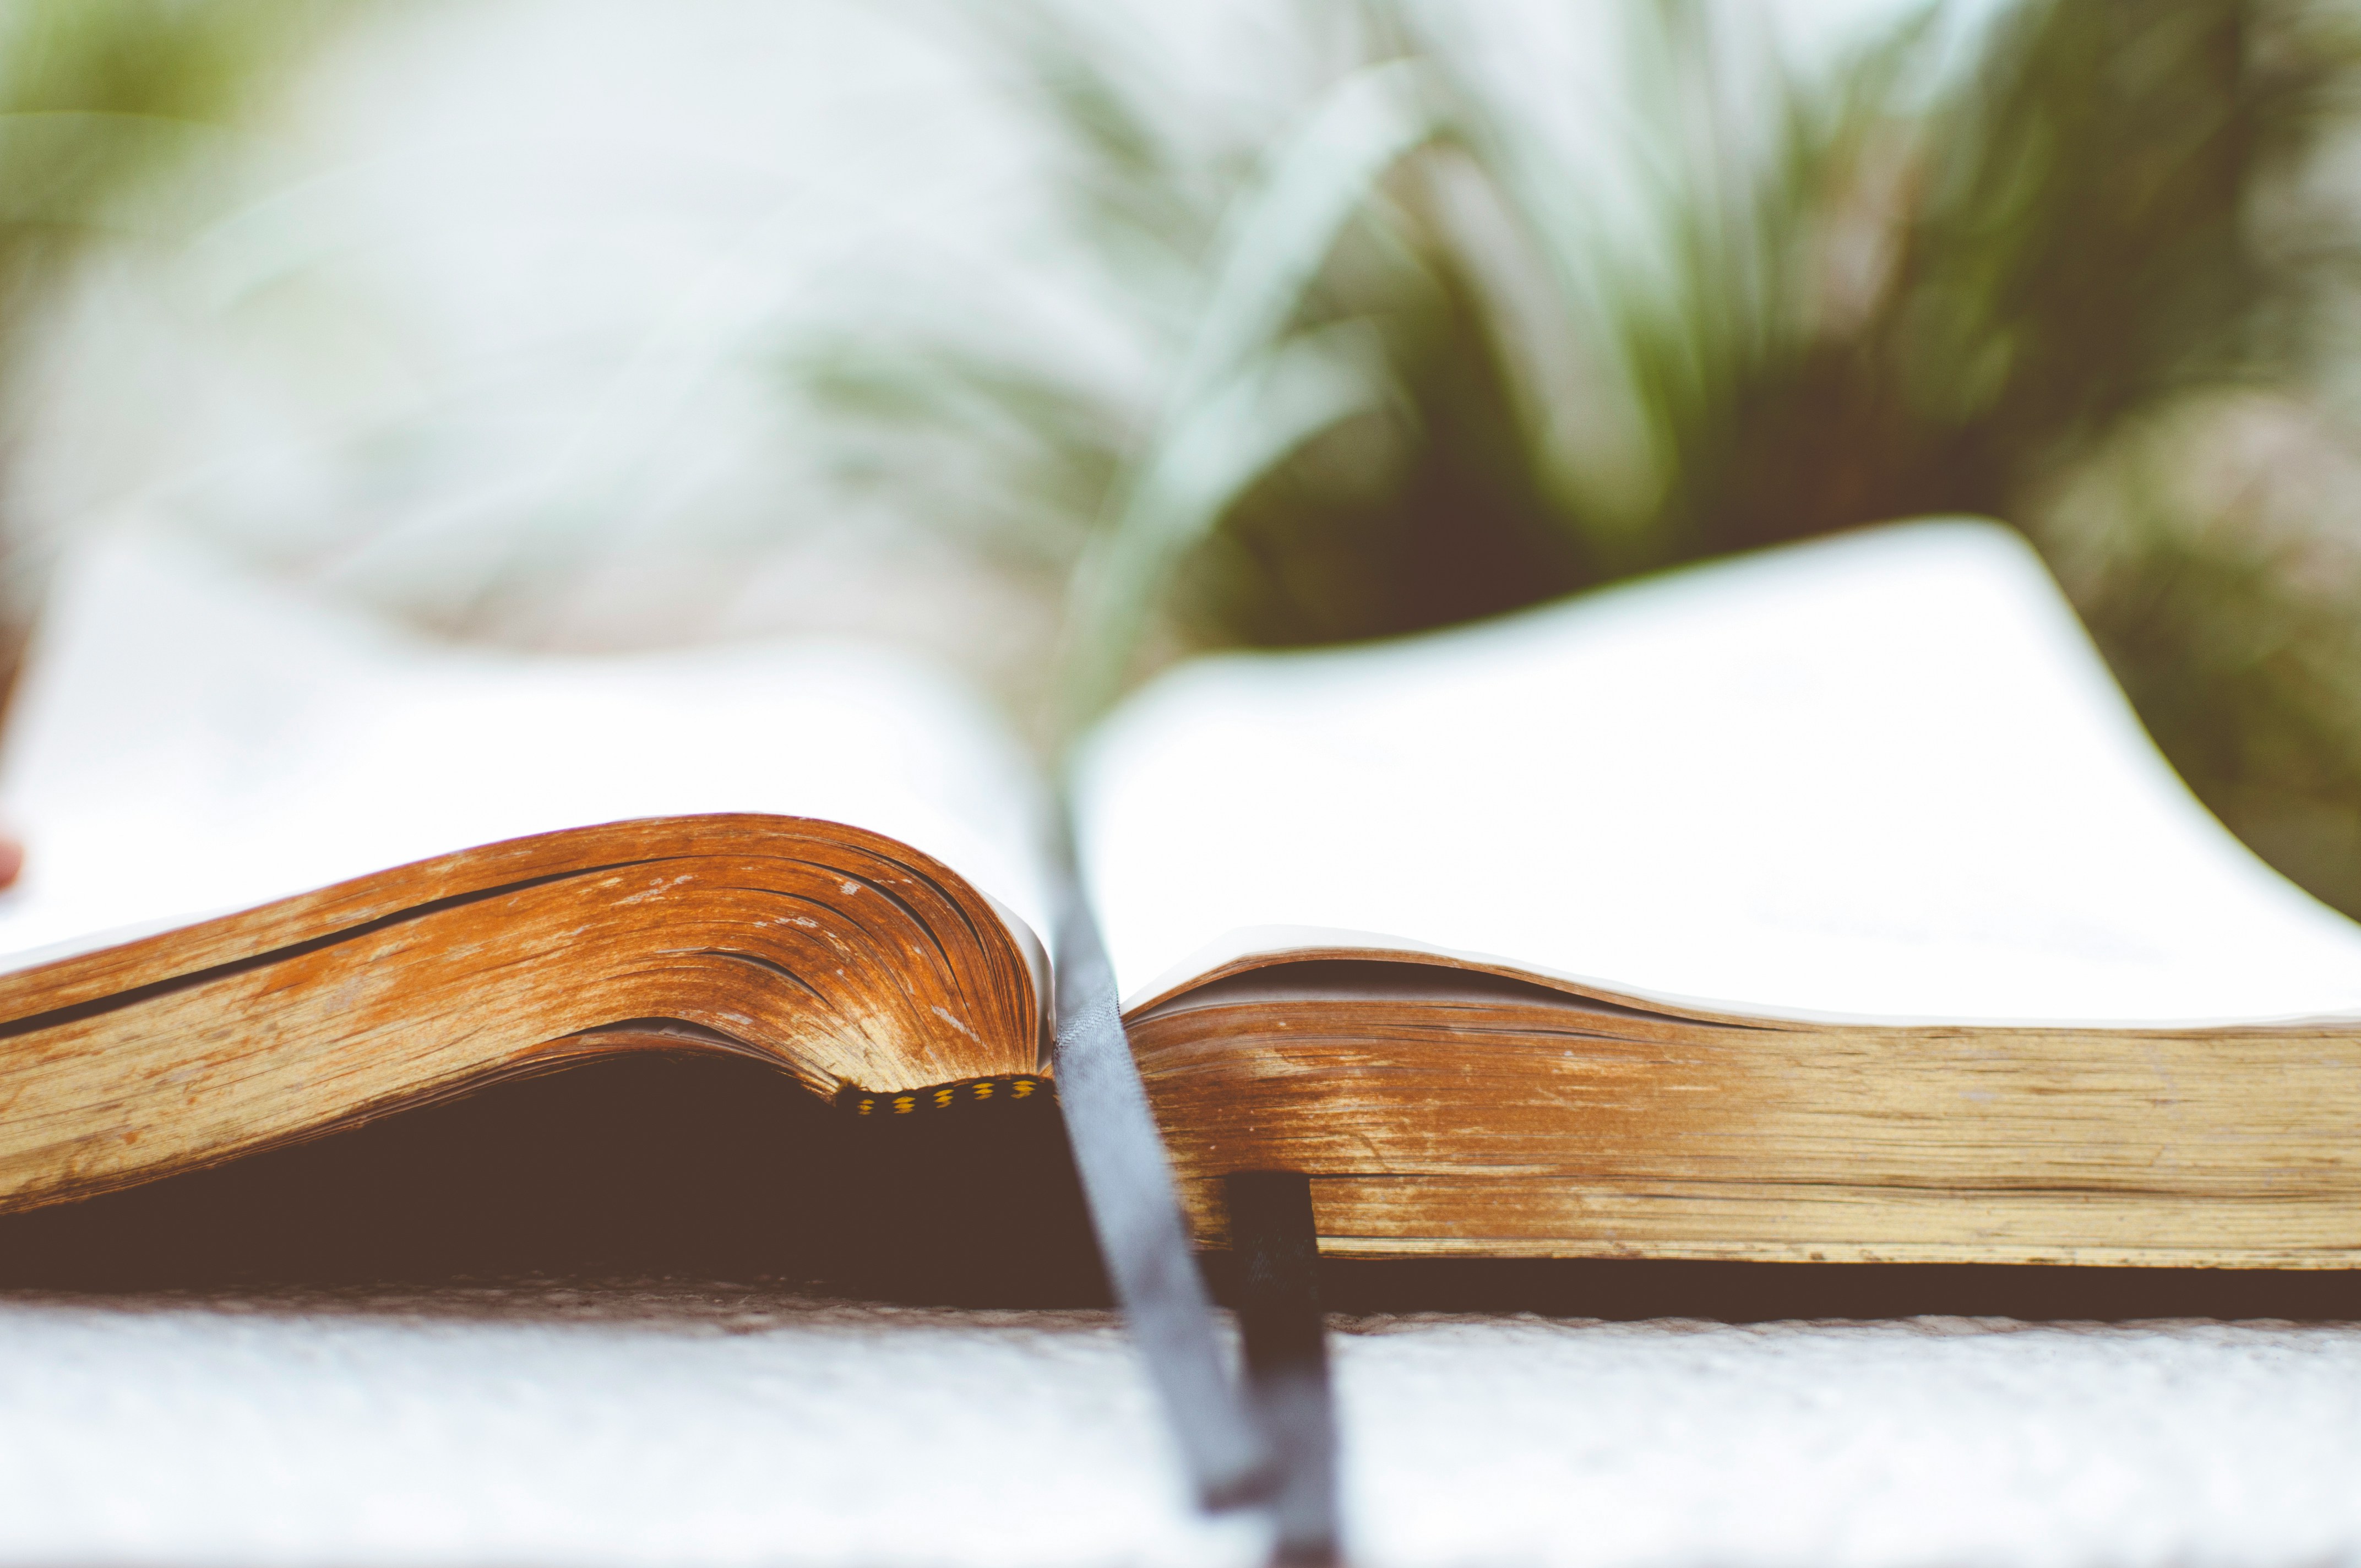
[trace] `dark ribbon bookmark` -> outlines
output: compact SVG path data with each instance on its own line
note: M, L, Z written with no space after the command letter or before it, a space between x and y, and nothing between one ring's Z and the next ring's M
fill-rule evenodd
M1274 1562L1293 1568L1323 1568L1338 1561L1334 1416L1317 1284L1317 1241L1307 1176L1294 1172L1242 1172L1224 1179L1235 1255L1242 1267L1238 1313L1245 1357L1245 1401L1228 1373L1166 1154L1124 1029L1113 968L1077 873L1065 878L1056 951L1056 1071L1060 1102L1093 1226L1111 1279L1204 1508L1266 1505L1276 1525Z
M1115 976L1079 876L1066 876L1056 945L1056 1079L1066 1126L1104 1264L1204 1508L1226 1508L1263 1500L1279 1481L1270 1447L1237 1397L1216 1336L1212 1303L1197 1266L1165 1152L1124 1031Z
M1224 1179L1234 1255L1239 1272L1237 1305L1250 1399L1260 1425L1281 1461L1280 1483L1269 1505L1277 1528L1274 1561L1290 1568L1326 1568L1338 1561L1335 1423L1317 1278L1318 1246L1307 1175L1291 1171L1246 1171Z

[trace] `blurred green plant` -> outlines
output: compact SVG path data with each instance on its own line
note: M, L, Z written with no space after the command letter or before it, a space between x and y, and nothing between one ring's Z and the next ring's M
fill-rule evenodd
M0 444L11 437L6 413L38 390L27 383L49 318L62 307L80 267L103 247L171 233L192 216L188 196L203 165L226 168L235 128L267 83L315 43L358 0L0 0ZM15 628L0 628L0 689L14 662ZM0 615L22 613L22 603L9 603Z
M1818 68L1793 64L1742 9L1672 0L1614 10L1616 106L1555 130L1455 34L1380 3L1338 0L1293 14L1301 92L1224 137L1112 33L1045 11L993 14L994 42L1064 158L1071 210L1157 374L1132 387L1092 380L1049 356L946 335L832 343L796 358L796 382L849 433L860 481L907 484L913 509L1071 583L1067 732L1177 646L1340 641L1445 624L1695 558L1901 516L1966 510L2013 520L2048 554L2166 751L2213 808L2302 883L2361 914L2361 505L2328 479L2360 471L2349 411L2360 182L2337 174L2360 117L2361 17L2327 0L2015 0L1966 37L1929 6Z
M146 227L139 208L159 199L159 182L214 148L274 71L316 41L338 7L332 0L0 0L0 367L14 358L14 343L93 240Z

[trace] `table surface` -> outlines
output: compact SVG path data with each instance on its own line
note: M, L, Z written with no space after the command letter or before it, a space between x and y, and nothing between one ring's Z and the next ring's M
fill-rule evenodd
M0 1295L0 1561L52 1563L1253 1563L1264 1548L1254 1522L1194 1517L1116 1321L1105 1311L921 1309L836 1299L785 1286L544 1279L432 1288ZM1998 1319L1731 1324L1422 1313L1334 1319L1348 1537L1356 1563L2313 1563L2361 1558L2361 1326L2195 1321L2036 1325Z

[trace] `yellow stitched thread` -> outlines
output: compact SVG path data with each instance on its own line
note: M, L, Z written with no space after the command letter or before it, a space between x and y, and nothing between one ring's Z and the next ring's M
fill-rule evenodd
M1016 1101L1029 1099L1038 1091L1054 1091L1047 1079L1028 1074L1005 1074L884 1094L845 1084L833 1098L837 1107L856 1115L870 1116L889 1113L897 1116L950 1111L970 1104L985 1104L997 1100Z

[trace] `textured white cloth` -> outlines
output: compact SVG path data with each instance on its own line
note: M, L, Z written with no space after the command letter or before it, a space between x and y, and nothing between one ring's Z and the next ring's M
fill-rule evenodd
M1108 1314L889 1309L756 1290L659 1286L229 1299L10 1297L0 1302L0 1561L50 1563L1246 1563L1261 1553L1255 1527L1192 1517L1130 1354ZM1338 1322L1349 1545L1356 1563L2073 1564L2361 1563L2361 1329L2277 1324L2042 1325L1959 1320L1765 1327L1407 1316Z

